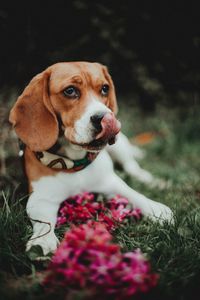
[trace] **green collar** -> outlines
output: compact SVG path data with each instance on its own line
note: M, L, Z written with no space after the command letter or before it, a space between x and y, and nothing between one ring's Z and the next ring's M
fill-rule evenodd
M84 158L76 160L73 160L64 155L56 154L61 148L62 146L58 141L52 148L47 151L37 152L35 152L35 155L38 160L44 165L50 168L58 170L65 170L65 172L71 173L79 171L85 168L92 163L97 156L98 156L99 152L87 152ZM25 144L19 139L19 149L20 147L19 156L21 157L25 156L24 155Z
M38 160L44 165L50 168L57 169L65 170L67 172L71 173L79 171L83 169L93 162L99 153L100 152L91 153L93 152L87 152L84 158L76 160L69 159L68 157L48 152L49 151L45 151L41 152L37 152L35 153Z

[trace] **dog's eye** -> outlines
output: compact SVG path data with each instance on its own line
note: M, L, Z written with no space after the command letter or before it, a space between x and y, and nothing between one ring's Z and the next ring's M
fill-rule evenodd
M101 93L103 96L107 96L109 91L109 85L108 84L104 84L101 89Z
M80 93L78 89L77 88L73 86L68 86L70 87L65 88L63 91L64 96L70 98L74 98L72 99L78 98L80 97Z

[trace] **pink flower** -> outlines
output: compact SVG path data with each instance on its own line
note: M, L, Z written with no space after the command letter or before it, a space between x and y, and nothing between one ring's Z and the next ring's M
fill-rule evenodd
M104 225L98 222L91 221L87 224L78 226L74 226L66 233L64 238L54 255L48 269L47 274L43 283L47 290L54 290L62 288L66 295L70 289L79 290L89 290L94 297L103 299L103 297L110 295L119 300L126 299L139 292L146 292L157 284L158 275L151 273L149 261L144 256L139 249L134 251L123 254L119 245L112 243L112 237Z
M138 221L141 217L140 209L134 209L128 208L128 200L125 198L118 195L111 199L107 201L97 201L94 194L85 192L81 194L71 197L63 202L62 206L60 207L59 214L57 220L57 226L59 226L68 223L77 224L81 224L86 222L90 220L97 221L104 223L109 230L114 230L117 226L121 225L127 220L131 218Z

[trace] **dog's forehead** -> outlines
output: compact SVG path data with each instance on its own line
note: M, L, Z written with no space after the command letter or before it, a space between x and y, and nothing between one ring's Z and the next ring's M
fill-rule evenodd
M51 67L51 74L50 79L51 83L51 87L56 89L61 85L73 79L73 80L80 81L79 83L83 82L87 82L92 83L92 82L105 80L105 78L102 65L101 65L97 63L77 62L71 62L69 63L59 63Z

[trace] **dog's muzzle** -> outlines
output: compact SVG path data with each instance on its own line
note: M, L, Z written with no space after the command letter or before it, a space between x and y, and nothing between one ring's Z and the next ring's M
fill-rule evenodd
M94 147L99 147L104 146L107 144L111 145L115 143L116 137L116 136L119 132L121 128L121 123L115 118L114 114L109 112L110 113L103 114L101 115L99 114L91 117L91 121L96 131L96 133L95 137L93 141L89 143L89 146Z

